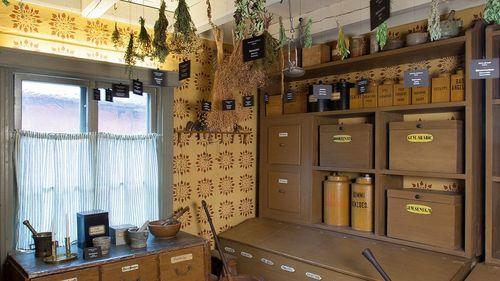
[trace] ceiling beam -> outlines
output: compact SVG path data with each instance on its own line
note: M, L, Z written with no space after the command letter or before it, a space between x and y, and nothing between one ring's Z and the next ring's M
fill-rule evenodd
M82 0L82 16L88 18L99 18L103 16L111 7L119 1L120 0Z

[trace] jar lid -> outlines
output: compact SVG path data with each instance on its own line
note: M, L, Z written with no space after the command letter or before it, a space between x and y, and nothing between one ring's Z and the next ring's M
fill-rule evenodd
M329 175L328 177L328 181L342 182L349 181L349 177L347 176L339 175L335 173L336 174Z
M361 184L372 184L373 180L373 178L368 174L365 175L361 177L359 177L356 179L356 183Z

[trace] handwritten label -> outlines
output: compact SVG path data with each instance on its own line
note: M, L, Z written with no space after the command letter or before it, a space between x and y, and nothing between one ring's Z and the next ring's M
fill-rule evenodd
M361 79L357 81L356 86L357 84L359 94L363 94L367 92L368 84L368 79Z
M166 86L166 73L162 71L158 70L152 70L152 79L153 85L158 86Z
M249 253L242 251L240 254L241 256L251 259L253 258L253 255Z
M331 99L332 95L333 87L332 85L316 84L318 85L313 85L313 96L314 96L318 99Z
M288 133L286 132L280 132L278 135L279 138L284 138L288 137Z
M278 183L281 184L288 184L288 180L286 179L280 179L282 178L278 179Z
M499 58L492 59L476 59L472 60L471 64L471 68L470 75L471 79L490 79L499 78L500 74L499 67Z
M370 0L370 20L371 30L375 29L376 28L390 17L390 0Z
M84 248L84 258L85 260L94 259L102 257L102 252L100 247L88 247Z
M105 226L103 225L96 225L98 226L93 226L89 227L89 236L104 235L105 233Z
M432 142L433 140L433 135L431 134L411 134L407 135L407 140L408 142L417 143L423 143Z
M253 95L251 96L243 96L243 107L253 107L254 105L254 97Z
M132 264L134 265L126 266L122 267L122 272L127 272L134 271L139 269L139 265L137 264Z
M129 98L129 85L119 84L112 84L112 88L113 94L114 97L123 98Z
M226 252L231 253L235 253L235 249L234 249L230 247L226 247L224 248Z
M243 40L243 58L244 62L252 61L255 60L260 59L265 57L265 41L264 36L261 35Z
M260 261L265 264L270 266L274 266L274 262L270 260L265 258L261 258Z
M295 268L294 268L290 266L285 265L281 265L280 269L281 268L284 271L292 273L295 272Z
M310 272L306 272L305 275L307 277L314 280L322 280L322 277L320 275Z
M428 215L432 214L432 208L428 206L416 204L407 204L406 207L406 211L412 213L423 215Z
M193 260L193 254L189 253L190 254L178 255L180 256L171 257L171 263L173 264L182 262L186 261Z
M334 135L332 138L333 142L336 143L348 143L352 142L352 136L350 135Z
M233 99L229 100L223 100L222 103L222 110L225 111L235 110L235 100Z
M423 69L421 70L413 70L405 71L404 74L404 85L406 88L415 87L428 87L429 85L429 73L427 69Z

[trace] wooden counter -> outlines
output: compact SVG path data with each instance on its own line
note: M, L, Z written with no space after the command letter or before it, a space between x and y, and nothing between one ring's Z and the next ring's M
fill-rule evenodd
M483 263L476 265L473 270L467 278L466 281L491 281L500 280L500 267L489 265L487 265Z
M208 245L206 240L180 231L176 238L161 240L150 236L147 248L134 250L127 245L111 247L109 255L99 259L89 260L83 260L83 250L74 247L72 251L78 251L79 259L69 262L55 265L47 264L40 258L35 258L33 253L16 253L8 256L6 266L7 280L12 281L30 280L39 281L51 280L56 281L64 280L79 281L136 280L147 281L151 280L188 281L201 281L208 280L209 272L209 260L210 254Z
M224 250L236 256L238 260L238 268L241 273L254 274L259 274L267 280L277 281L294 280L381 280L380 276L372 266L361 254L363 249L370 248L383 267L394 281L431 281L464 280L471 269L471 260L464 258L379 241L322 230L307 226L285 223L273 220L259 218L248 220L228 231L220 235Z

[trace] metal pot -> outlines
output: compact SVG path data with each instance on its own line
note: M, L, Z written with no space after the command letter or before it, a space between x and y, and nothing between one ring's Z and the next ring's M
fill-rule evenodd
M448 15L446 20L440 21L441 35L441 39L445 39L453 37L456 37L460 32L460 30L463 25L463 21L461 20L455 19L455 11L453 10L452 9Z
M35 257L47 257L52 255L52 233L50 232L41 232L31 236L33 237L34 242L35 243L30 245L30 249L33 250L33 245L34 247L35 253Z

